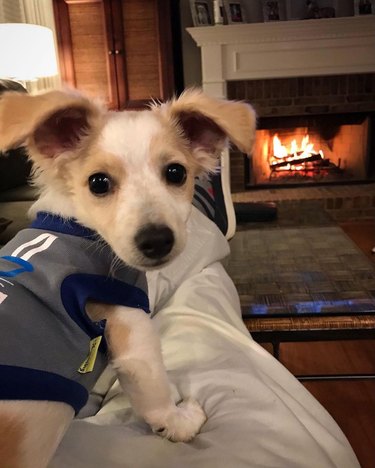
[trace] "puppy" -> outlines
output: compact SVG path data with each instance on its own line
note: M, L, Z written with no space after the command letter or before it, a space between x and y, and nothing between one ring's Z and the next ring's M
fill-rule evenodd
M213 99L196 90L188 90L177 99L142 111L108 112L101 106L75 92L55 91L35 96L7 92L0 100L0 149L5 150L26 142L34 168L34 183L40 188L40 196L30 211L34 219L31 228L23 231L0 251L0 314L4 335L0 341L0 466L6 468L41 468L47 466L72 419L87 401L88 393L106 364L108 356L135 411L160 435L174 441L189 441L198 433L207 418L196 400L188 399L176 405L172 399L166 372L163 365L160 344L147 315L148 303L142 271L158 268L174 259L184 248L195 178L200 172L214 170L218 158L231 139L245 153L250 153L255 132L255 117L252 108L244 103Z

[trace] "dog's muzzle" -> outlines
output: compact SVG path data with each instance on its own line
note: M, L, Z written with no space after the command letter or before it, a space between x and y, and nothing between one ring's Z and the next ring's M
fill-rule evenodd
M171 251L175 241L173 232L167 225L161 225L149 224L145 226L136 234L135 239L136 246L143 255L151 259L161 259L168 255Z

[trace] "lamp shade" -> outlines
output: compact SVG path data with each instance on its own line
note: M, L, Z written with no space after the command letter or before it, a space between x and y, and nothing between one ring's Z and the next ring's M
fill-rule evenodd
M51 29L39 25L20 23L2 23L0 26L0 78L10 78L25 81L45 77L57 75L58 73L55 48L53 34Z

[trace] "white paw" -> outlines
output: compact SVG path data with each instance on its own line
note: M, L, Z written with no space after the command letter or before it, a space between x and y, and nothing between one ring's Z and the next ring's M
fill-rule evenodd
M173 411L168 414L162 424L157 427L153 426L153 431L159 435L175 442L187 442L193 439L194 437L200 430L207 418L201 406L193 399L187 399L178 404Z

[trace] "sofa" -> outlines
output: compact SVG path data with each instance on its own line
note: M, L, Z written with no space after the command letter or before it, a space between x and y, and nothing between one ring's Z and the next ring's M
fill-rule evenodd
M27 215L28 210L36 197L36 189L28 184L31 169L31 165L27 158L24 148L20 148L4 153L0 153L0 245L6 244L19 230L28 226L29 222Z
M21 147L4 152L0 152L0 245L4 244L9 240L21 229L25 227L29 224L27 213L36 196L36 190L28 184L31 170L31 164L28 160L26 151L24 147ZM0 79L0 95L4 92L27 92L25 88L19 83L13 80Z

